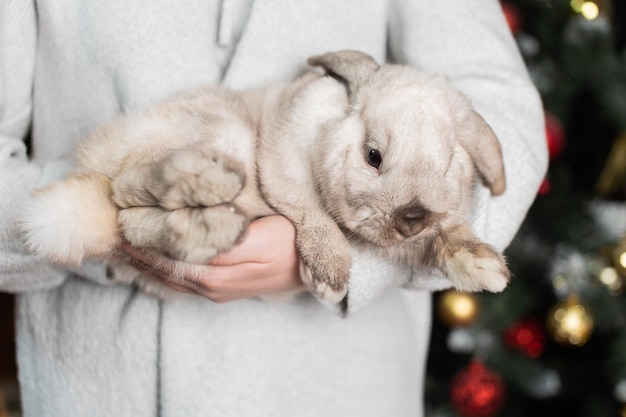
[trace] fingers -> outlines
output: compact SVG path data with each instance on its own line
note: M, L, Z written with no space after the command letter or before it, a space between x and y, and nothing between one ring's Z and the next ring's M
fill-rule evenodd
M272 293L305 289L299 274L299 261L295 245L295 229L288 220L280 216L273 216L252 222L249 232L244 241L229 252L218 256L210 265L192 264L174 259L150 249L137 249L126 242L120 247L131 259L130 263L140 270L146 272L175 290L185 292L193 292L219 303L245 298L251 298Z
M185 287L181 285L174 284L170 282L164 280L160 281L162 283L173 290L177 292L188 294L197 294L197 292L189 288Z
M216 302L227 302L260 291L257 285L242 285L242 281L245 281L245 277L257 275L253 264L244 265L237 268L234 272L232 267L218 267L190 264L170 258L150 249L134 247L124 242L120 248L129 256L129 263L138 270L151 276L167 286L178 292L199 294Z

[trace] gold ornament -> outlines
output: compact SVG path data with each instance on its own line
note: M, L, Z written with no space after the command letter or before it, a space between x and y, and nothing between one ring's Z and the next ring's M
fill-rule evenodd
M576 296L571 296L564 302L559 303L549 311L547 319L547 325L550 332L555 340L560 343L578 346L584 345L589 339L593 329L593 320L587 307L581 304Z
M438 301L437 310L438 316L442 322L451 327L460 327L469 325L475 320L479 312L479 303L477 297L473 294L455 291L456 290L446 290L440 297Z

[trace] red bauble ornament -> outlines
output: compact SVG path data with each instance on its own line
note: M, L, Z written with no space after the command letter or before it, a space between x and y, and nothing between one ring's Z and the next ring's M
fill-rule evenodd
M522 22L521 17L519 12L515 6L507 2L502 2L501 5L504 14L507 22L510 29L513 34L517 34L522 28Z
M543 353L546 341L542 325L539 320L533 318L521 321L510 326L504 333L504 340L507 345L521 351L531 358L539 358Z
M495 372L489 369L481 362L477 360L473 360L470 364L455 375L451 383L451 401L458 413L465 417L492 417L500 410L504 403L505 386L499 375Z
M565 137L563 125L557 117L546 110L545 115L545 124L547 145L550 159L555 159L561 154L565 146Z

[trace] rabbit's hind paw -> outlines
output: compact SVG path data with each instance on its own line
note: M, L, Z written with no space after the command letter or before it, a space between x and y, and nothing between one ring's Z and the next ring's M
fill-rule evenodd
M177 259L196 264L206 264L219 253L226 251L238 243L243 236L249 222L248 218L227 204L221 206L188 208L170 211L157 207L136 207L120 210L119 220L125 239L135 246L140 247L150 247L169 254Z
M225 157L218 155L212 155L206 151L192 149L179 150L163 161L161 173L161 183L164 188L160 202L163 207L172 210L185 207L211 206L232 202L244 186L245 178L244 171L237 164Z
M156 162L126 167L113 182L113 193L115 202L122 208L157 205L170 210L174 210L189 207L209 207L232 202L244 186L245 180L245 171L240 165L226 157L218 155L211 155L209 151L195 148L185 148L173 152L164 158Z

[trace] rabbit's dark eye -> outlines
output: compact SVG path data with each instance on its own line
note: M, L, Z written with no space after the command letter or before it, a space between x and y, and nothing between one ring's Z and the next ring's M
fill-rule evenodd
M376 149L369 148L367 152L366 158L369 165L377 169L379 168L382 162L382 157L380 153L381 152Z

